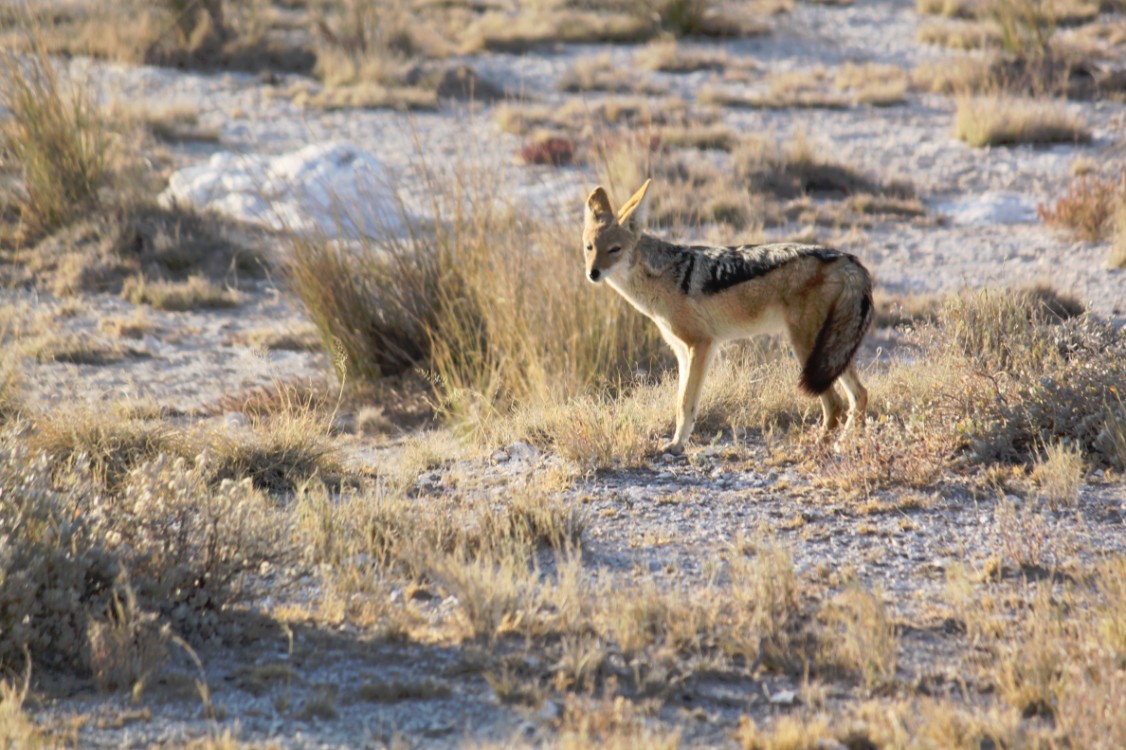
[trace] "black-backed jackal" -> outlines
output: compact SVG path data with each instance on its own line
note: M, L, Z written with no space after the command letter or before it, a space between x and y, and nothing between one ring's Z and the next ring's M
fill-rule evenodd
M832 385L839 377L849 398L846 431L863 425L868 393L858 378L852 360L869 326L873 312L870 274L855 256L826 247L788 243L718 248L674 245L643 232L645 205L650 179L615 213L604 188L598 186L586 200L583 240L588 278L593 282L604 280L641 312L652 319L675 352L679 366L679 386L675 435L662 451L681 453L693 430L702 384L712 357L722 342L764 333L786 332L802 368L799 384L805 392L820 396L826 436L839 425L843 406Z

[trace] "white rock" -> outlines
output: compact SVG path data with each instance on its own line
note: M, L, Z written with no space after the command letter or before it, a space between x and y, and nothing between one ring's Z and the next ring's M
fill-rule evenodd
M288 229L332 239L360 235L374 237L402 234L417 217L401 205L399 186L395 176L374 156L347 143L330 142L310 145L291 153L270 157L221 152L214 155L204 164L185 168L173 174L166 189L160 196L161 205L177 204L203 211L214 211L234 219L264 226L275 230Z

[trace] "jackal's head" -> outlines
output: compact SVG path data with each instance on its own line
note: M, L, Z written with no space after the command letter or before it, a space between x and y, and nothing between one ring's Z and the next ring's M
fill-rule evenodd
M602 187L597 187L586 200L583 238L587 276L595 284L618 270L629 266L643 232L646 197L652 180L648 180L615 214L606 192Z

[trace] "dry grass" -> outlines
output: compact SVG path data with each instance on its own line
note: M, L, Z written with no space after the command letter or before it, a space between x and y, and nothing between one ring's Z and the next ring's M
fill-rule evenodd
M692 148L704 150L712 150L729 151L733 150L738 141L730 129L722 125L686 127L677 126L662 128L659 132L660 143L671 148Z
M1032 470L1031 479L1037 485L1040 498L1053 510L1075 507L1079 499L1079 492L1085 476L1085 468L1081 449L1061 443L1055 443L1045 447L1043 454L1036 462Z
M1085 125L1065 110L1062 104L1009 97L965 97L958 98L955 120L955 133L958 138L975 147L1000 145L1069 143L1088 142L1091 136Z
M763 23L758 8L744 7L734 3L726 4L712 0L647 0L646 4L659 19L661 29L677 37L692 36L719 37L751 37L768 33L770 27Z
M707 70L722 71L736 65L744 69L754 66L752 62L731 58L721 51L699 50L686 51L675 39L659 39L650 43L638 51L635 57L636 65L644 70L672 73L687 73Z
M916 0L916 11L921 14L936 15L955 18L973 18L978 14L980 7L979 0Z
M310 73L316 58L312 52L293 40L284 27L275 28L265 21L270 14L263 14L259 3L193 3L170 0L147 2L140 0L124 0L118 3L60 3L47 8L24 10L16 25L17 31L27 27L39 27L49 53L67 56L80 55L132 64L147 64L181 68L219 69L258 72L270 70L287 72ZM26 46L26 41L17 33L8 32L3 40L7 45Z
M26 680L22 685L5 679L0 685L0 747L11 748L23 748L27 750L44 750L54 746L54 740L46 736L37 724L24 713L23 708L28 693L29 685ZM30 669L26 674L30 677Z
M632 68L622 68L614 65L609 54L579 58L560 79L559 88L566 92L598 91L616 93L624 93L629 92L646 95L658 95L665 92L664 88L651 82L634 72Z
M904 198L911 197L912 189L907 185L896 183L883 185L858 170L826 158L802 133L798 133L790 144L782 146L765 139L746 139L733 154L736 174L752 192L770 194L782 198L791 198L806 194L823 194L845 196L856 194L884 195Z
M822 613L828 632L824 638L826 651L823 657L828 665L858 674L866 688L871 691L888 687L895 680L898 646L895 628L886 606L878 593L852 587L839 596Z
M859 65L847 62L835 73L834 84L838 89L852 91L856 101L861 104L883 107L903 103L906 99L909 81L907 73L903 69L896 66L872 64Z
M461 48L462 53L472 53L484 51L521 52L561 43L633 43L649 40L657 30L651 19L640 15L609 13L597 13L581 10L551 10L545 9L521 14L515 17L508 14L488 12L478 18L465 31Z
M1105 179L1089 173L1080 173L1064 194L1051 206L1038 205L1038 214L1045 223L1068 229L1081 239L1093 241L1110 239L1111 247L1108 264L1111 268L1126 267L1126 176L1119 179Z
M697 98L700 103L709 105L758 109L818 108L825 109L843 109L851 105L854 100L828 88L828 75L822 67L769 74L765 77L766 93L749 95L714 86L706 86L699 91Z
M1094 175L1080 174L1067 190L1057 201L1053 207L1038 206L1038 214L1045 223L1069 229L1083 240L1101 240L1111 232L1115 214L1120 205L1126 204L1126 175L1121 179L1102 179Z
M129 127L134 126L142 128L161 140L170 142L193 141L218 142L220 137L219 129L201 127L199 120L200 113L198 107L189 103L163 102L127 102L118 100L109 105L107 116L116 123Z
M911 73L912 85L920 89L934 93L955 94L966 94L993 89L996 85L993 70L993 65L990 61L974 57L960 57L950 60L944 60L940 62L924 63L915 68Z
M98 450L111 447L104 441L90 447L94 450L52 460L6 438L0 464L6 487L14 488L0 512L9 518L4 524L12 529L2 563L0 662L10 667L23 662L26 648L37 665L64 670L94 670L108 681L142 679L160 659L160 624L147 613L154 613L184 636L213 632L222 606L238 597L240 574L267 559L281 559L287 554L273 508L247 482L212 484L204 468L154 453L152 445L140 445L125 465Z
M593 295L576 272L567 232L532 221L496 203L484 189L454 200L455 212L408 237L380 237L381 253L356 254L316 240L295 240L286 272L330 351L339 353L339 363L349 376L367 380L423 367L439 399L440 409L467 427L481 426L514 403L565 398L621 383L636 368L659 358L656 334L618 300ZM524 261L499 275L493 271L498 253L519 252ZM573 334L580 329L587 333L577 340Z
M1002 40L1002 32L993 22L976 21L952 21L928 22L920 25L916 36L921 43L936 45L957 50L974 50L1000 47Z
M193 276L182 282L153 282L139 276L126 281L122 290L122 297L136 305L148 305L156 309L170 311L181 311L204 309L231 308L238 305L240 300L237 293L216 284L202 276Z
M17 244L27 244L69 223L96 204L99 190L109 181L109 141L106 124L100 111L87 92L64 79L50 60L41 39L32 36L30 54L24 57L6 49L0 56L0 104L12 115L0 125L0 151L5 166L18 172L22 178L22 190L16 201L20 225L13 238Z
M438 108L438 98L433 90L410 86L387 87L379 84L366 82L322 89L317 91L298 90L293 97L294 103L300 106L329 111L345 109L389 109L419 111L434 110Z

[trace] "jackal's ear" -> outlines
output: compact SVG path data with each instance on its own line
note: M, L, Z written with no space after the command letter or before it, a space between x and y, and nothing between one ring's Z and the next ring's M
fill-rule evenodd
M645 223L646 205L646 199L652 180L648 179L622 207L618 213L618 222L634 233L640 232Z
M613 215L614 212L607 194L603 187L599 186L588 196L586 203L586 217L589 219L594 219L602 215Z

